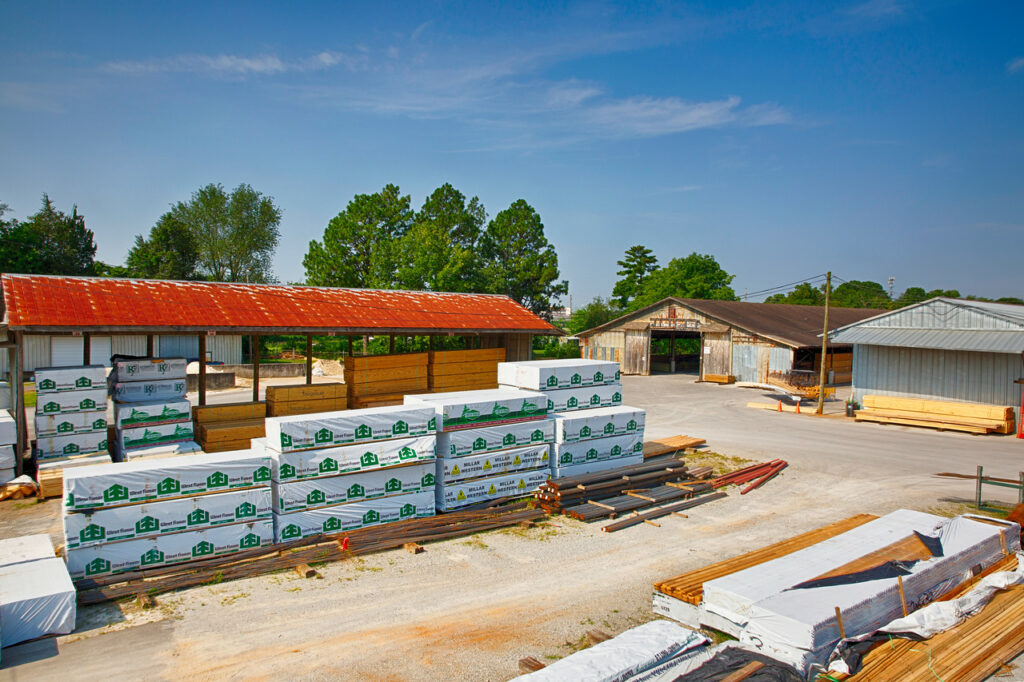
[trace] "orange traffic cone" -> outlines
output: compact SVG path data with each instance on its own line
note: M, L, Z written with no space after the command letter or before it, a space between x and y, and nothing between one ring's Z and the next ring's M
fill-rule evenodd
M800 402L799 399L796 403L796 407L795 412L796 414L800 414Z
M777 410L778 412L782 412L782 405L781 400L778 401Z

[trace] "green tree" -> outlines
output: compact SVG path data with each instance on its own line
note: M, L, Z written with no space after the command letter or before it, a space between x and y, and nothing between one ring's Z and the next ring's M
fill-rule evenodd
M476 249L481 230L486 221L486 211L476 196L467 203L464 195L447 183L431 194L415 217L413 225L399 244L399 256L398 281L400 286L410 289L460 292L479 291L482 285L479 260Z
M0 204L0 271L14 273L37 274L92 275L96 248L93 232L86 228L84 217L79 214L75 205L70 216L55 208L48 195L44 193L40 210L24 221L11 220L6 222L1 216L9 209L6 204Z
M526 201L521 199L512 203L509 208L498 213L480 237L478 250L483 264L482 270L483 284L487 292L507 295L538 315L550 317L551 309L561 296L568 293L568 282L559 280L558 258L554 248L545 237L543 224L539 215Z
M776 303L802 305L817 306L823 306L825 301L823 287L815 287L808 283L804 282L795 286L793 290L785 294L775 294L766 298L764 302L769 303Z
M946 290L936 289L930 291L925 294L925 300L937 297L957 298L961 298L961 293L957 290Z
M616 283L612 292L622 306L626 306L635 298L641 294L643 285L648 276L658 268L656 257L650 249L641 245L634 245L627 249L623 260L617 261L617 265L621 268L616 272L620 278Z
M574 310L566 325L567 331L574 334L596 327L612 320L623 314L623 309L617 305L617 302L611 299L606 300L596 296L591 302Z
M148 240L140 235L136 236L135 244L129 252L126 261L126 267L131 276L145 278L181 280L203 279L200 273L199 248L197 237L189 225L189 220L184 204L179 204L159 218L156 224L150 231Z
M645 281L643 291L632 303L629 307L635 310L652 304L667 297L725 300L736 300L736 294L729 285L735 277L726 272L711 255L692 253L684 258L674 258L665 266L651 273Z
M832 291L830 303L838 307L888 309L892 307L892 301L883 286L876 282L851 280L840 284Z
M388 184L378 193L356 195L343 211L329 221L324 233L323 242L311 241L303 262L307 284L323 286L394 288L396 280L398 242L408 232L414 218L409 195L403 196L396 185Z

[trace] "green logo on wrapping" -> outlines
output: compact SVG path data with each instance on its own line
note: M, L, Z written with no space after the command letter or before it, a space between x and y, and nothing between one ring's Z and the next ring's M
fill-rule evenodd
M378 511L370 509L363 516L363 523L366 524L378 522L380 521L380 516Z
M547 410L549 411L553 411L554 409L554 403L549 398L547 401Z
M576 397L574 396L570 396L567 401L567 407L570 408L574 408L578 406L578 401Z
M564 452L560 457L560 464L571 464L573 460L572 454L568 452Z
M365 424L362 424L355 428L354 434L355 438L360 439L367 439L372 437L372 431L371 427Z
M478 438L473 441L473 450L475 451L482 450L486 449L487 445L485 438Z
M301 530L299 526L295 524L289 524L283 529L281 534L283 539L289 539L301 537Z
M101 541L105 539L105 529L99 525L93 524L89 524L80 531L79 535L81 543Z
M141 555L140 562L142 566L164 563L164 553L156 548L153 548Z
M154 533L159 531L159 520L151 516L145 516L137 521L135 525L136 533L139 534Z
M187 515L187 526L194 526L208 524L210 519L208 511L198 508Z
M586 456L586 461L596 460L598 456L598 453L596 449L592 448L587 451Z
M67 433L73 431L74 427L72 423L68 422L62 422L57 425L56 430L59 433Z
M580 438L586 438L591 436L591 430L589 426L583 426L580 430Z
M601 400L599 395L595 394L591 396L590 400L590 404L593 405L600 405Z
M253 482L264 482L269 481L271 477L271 473L269 467L265 466L261 466L256 469L253 474Z
M85 377L79 377L75 382L76 388L92 388L92 382L89 378Z
M622 399L621 394L622 393L616 392L612 394L612 402L615 403L620 403Z
M255 517L257 509L255 505L249 502L244 502L235 508L235 519Z
M286 479L291 478L295 476L295 469L292 465L288 464L282 464L279 469L279 475L281 479Z
M365 490L363 486L357 483L355 483L348 488L347 495L348 499L359 498L365 496Z
M166 496L180 493L180 482L177 480L169 477L159 482L156 489L158 495Z
M582 382L582 378L578 373L574 373L571 377L570 381L571 385L580 385Z
M428 421L427 425L427 429L430 431L435 431L436 429L436 417L431 417Z
M532 432L531 437L531 442L542 442L544 439L544 433L539 429Z
M128 500L129 494L127 487L120 484L113 484L103 492L103 496L104 502L108 503Z
M376 454L372 452L365 452L360 459L360 464L364 467L375 466L379 464L379 460Z
M416 459L416 452L411 448L406 446L401 448L398 453L400 461L401 460Z
M67 455L72 454L76 454L80 452L80 447L75 443L69 443L64 446L63 450L63 454Z
M324 428L317 431L314 436L315 443L331 443L333 440L333 434L331 430L326 428Z
M55 413L60 412L60 405L56 402L51 401L47 403L43 406L43 413Z
M416 508L415 505L407 503L401 507L400 512L400 518L406 518L415 516L416 512Z
M306 498L307 504L319 504L325 502L325 493L320 490L314 490L307 494Z
M615 430L614 424L611 422L607 423L604 428L604 433L607 434L614 434Z
M392 478L386 482L385 487L385 492L394 492L402 490L402 482L396 478Z
M260 537L254 533L248 533L241 538L239 542L239 549L245 549L259 547L261 543Z
M96 405L95 401L89 398L87 398L80 401L79 406L83 410L95 409Z
M214 554L214 544L204 540L196 544L192 549L191 553L193 557L198 557Z
M634 444L633 448L633 452L638 453L642 453L643 449L643 443L639 441L638 441Z
M320 473L338 472L338 461L330 457L326 457L319 463L318 468Z
M393 425L392 430L393 434L397 435L400 434L407 434L409 430L408 425L405 421L399 420Z
M88 576L109 572L110 568L110 562L101 557L97 557L85 565L85 574Z
M597 383L602 383L604 380L604 376L602 372L597 370L594 374L594 382Z
M629 431L633 431L637 429L637 423L636 421L631 419L627 422L626 429Z
M616 381L620 380L620 370L617 369L615 373L615 379Z
M211 474L207 477L207 487L209 488L224 487L228 485L229 479L227 475L218 471Z
M621 446L617 445L611 447L610 456L615 457L619 457L622 453Z
M283 433L281 433L280 437L282 449L287 449L292 447L292 439L290 435Z
M331 517L324 521L322 525L322 529L324 533L336 532L341 530L342 526L342 523L340 519L336 517Z
M38 386L38 390L43 391L52 390L56 390L56 383L54 380L47 378L39 382Z
M426 473L421 479L421 487L427 487L435 485L436 481L435 474L431 473Z
M516 438L513 433L509 433L504 436L503 441L503 445L516 445Z
M546 385L549 387L557 387L558 383L557 377L553 374L547 378Z
M107 424L105 419L97 419L92 422L92 426L93 430L101 430L106 428Z

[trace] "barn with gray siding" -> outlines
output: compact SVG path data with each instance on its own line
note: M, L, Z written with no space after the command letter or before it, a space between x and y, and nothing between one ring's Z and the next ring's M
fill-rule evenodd
M1015 406L1020 419L1021 385L1013 383L1024 376L1024 306L943 298L934 299L838 328L831 336L834 343L852 344L854 350L853 371L854 399L860 402L864 395L885 395Z

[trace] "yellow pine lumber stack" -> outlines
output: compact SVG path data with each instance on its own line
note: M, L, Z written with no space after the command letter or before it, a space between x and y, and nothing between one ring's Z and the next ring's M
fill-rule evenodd
M204 424L231 421L262 419L267 416L267 403L262 402L245 402L200 406L193 406L192 413L195 429L198 433L200 425Z
M266 389L267 407L267 416L282 416L343 410L348 408L347 387L342 383L323 383L319 384L304 384L288 386L271 386Z
M497 363L505 361L505 348L488 348L450 351L433 351L429 352L428 377L428 387L431 392L444 392L497 388Z
M1013 407L946 401L874 395L866 395L863 400L864 408L857 411L855 418L860 421L927 427L942 430L953 430L979 434L992 433L1010 434L1016 430Z
M389 354L387 355L345 358L344 374L348 401L356 408L357 399L379 396L424 392L428 387L427 369L428 361L428 353Z
M196 441L205 452L212 453L248 449L251 445L251 439L265 436L265 421L269 408L269 403L261 402L234 403L193 407L193 418Z
M703 381L712 383L723 384L730 384L735 382L735 377L732 375L724 374L705 374L703 380Z

